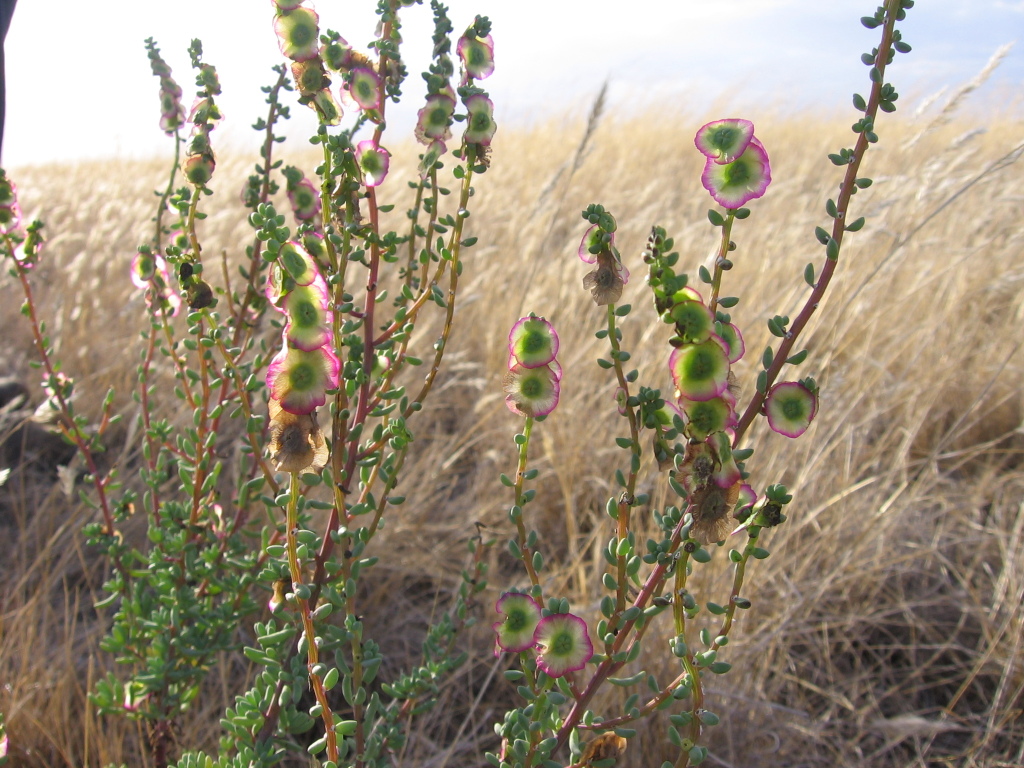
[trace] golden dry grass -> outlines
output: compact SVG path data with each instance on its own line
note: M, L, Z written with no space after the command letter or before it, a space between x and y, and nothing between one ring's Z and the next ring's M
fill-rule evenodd
M783 480L796 496L787 524L767 538L774 555L754 566L745 592L752 600L723 656L735 669L714 681L709 706L723 717L712 738L712 766L1007 766L1024 764L1024 463L1021 332L1024 321L1024 163L1017 162L1024 123L1007 118L980 134L958 119L924 134L922 121L886 120L864 171L877 182L856 196L854 216L867 215L867 228L848 239L831 293L804 340L813 354L803 369L822 384L821 412L800 441L753 429L755 487ZM633 276L623 299L637 307L623 325L625 341L648 384L667 386L665 333L648 309L639 254L651 224L666 226L692 275L713 247L691 117L600 123L571 173L584 125L570 121L499 135L470 223L481 243L468 256L450 364L415 428L417 450L406 463L402 489L411 498L384 532L366 614L399 659L417 654L415 635L455 583L464 543L479 520L503 542L510 532L497 474L513 465L512 434L520 424L500 402L505 334L513 321L530 310L549 317L562 335L563 399L534 444L538 497L530 510L550 556L552 592L564 588L583 613L596 614L603 545L611 533L603 509L621 453L611 439L621 432L609 379L592 362L603 350L593 336L601 317L579 283L586 269L574 255L583 227L578 211L601 201L619 220L618 242ZM97 649L104 622L92 608L103 567L81 542L82 508L22 472L0 490L0 709L7 718L15 766L146 765L136 726L94 716L84 694L110 663ZM164 163L32 167L17 176L25 213L45 219L51 239L35 282L59 355L84 392L82 409L113 385L128 419L142 304L125 277L134 246L145 237ZM768 334L763 321L774 313L794 315L806 291L802 265L823 255L812 234L839 176L824 156L849 138L847 122L800 116L757 125L773 161L774 184L734 235L740 246L727 291L744 299L732 315L745 332L748 354L737 370L747 389ZM477 766L510 693L490 652L489 616L484 615L466 666L442 692L442 706L412 734L408 766ZM237 195L249 161L221 162L211 216L203 225L207 250L237 261L251 237ZM179 726L183 746L214 746L218 714L250 669L240 657L223 658L196 710ZM5 368L30 381L31 344L17 311L17 286L0 282ZM661 720L643 726L622 764L656 766L667 752ZM723 552L697 574L712 600L727 590L728 571ZM523 579L515 561L495 553L488 596ZM653 636L647 670L667 675L672 663ZM665 498L664 479L652 476L645 489L658 504ZM611 712L622 692L615 688L594 705Z

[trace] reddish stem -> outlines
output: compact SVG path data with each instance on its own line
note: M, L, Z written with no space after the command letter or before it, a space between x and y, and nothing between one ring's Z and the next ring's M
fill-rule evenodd
M752 421L762 409L767 393L777 378L799 336L820 305L838 263L838 257L834 259L827 258L810 296L788 330L768 370L764 392L756 392L739 420L735 430L733 445L738 446ZM856 188L855 183L860 166L869 145L867 134L872 129L861 131L854 149L852 162L848 165L836 204L837 215L833 222L831 237L841 249L845 230L846 216L851 198ZM881 75L873 83L868 103L864 113L872 127L877 115L886 64L891 48L894 27L900 4L899 0L887 0L887 8L882 37L874 65Z

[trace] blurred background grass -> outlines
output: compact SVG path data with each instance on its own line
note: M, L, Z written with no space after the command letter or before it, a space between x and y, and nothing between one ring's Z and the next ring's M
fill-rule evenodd
M787 524L767 536L773 557L752 567L744 593L752 600L722 657L734 671L710 682L709 707L723 718L710 735L712 766L1007 766L1024 764L1024 464L1021 332L1024 315L1024 123L1008 116L977 124L946 111L886 120L862 171L876 183L856 196L851 217L867 216L866 229L847 238L832 289L803 342L812 352L798 375L815 375L823 391L818 417L806 435L793 442L758 425L749 435L754 488L781 481L795 494ZM457 584L466 541L480 522L497 540L480 625L469 638L470 661L442 691L442 705L415 726L405 758L408 766L477 766L513 693L499 673L509 661L491 656L490 605L500 590L525 581L506 551L508 495L495 478L514 466L512 436L521 424L501 403L506 333L529 310L550 318L561 335L562 399L557 411L534 432L537 499L529 508L550 565L548 594L565 590L577 611L594 620L610 523L602 511L624 457L612 439L622 433L611 379L593 363L604 348L592 335L604 318L580 283L587 269L574 254L585 226L578 213L590 202L603 203L619 220L618 244L632 276L622 299L635 307L621 327L643 383L668 389L666 333L645 296L640 252L653 223L666 227L692 276L716 246L692 134L702 119L662 112L633 119L602 118L599 107L588 119L561 119L526 131L497 133L492 169L480 180L468 232L481 240L467 255L449 362L414 429L417 438L401 479L409 501L390 518L365 600L366 620L391 654L390 671L419 656L418 635ZM88 513L42 457L16 466L0 490L0 696L15 766L146 765L145 734L134 724L95 716L85 698L90 685L113 665L98 648L107 618L94 610L105 567L79 536ZM127 279L130 258L147 233L168 164L102 162L26 168L16 178L26 216L44 219L50 239L33 281L58 354L81 391L80 410L95 413L107 388L114 387L127 426L138 412L130 398L145 307ZM850 140L848 120L791 114L756 126L772 158L774 183L733 235L739 246L724 292L743 297L732 316L745 334L748 355L735 367L742 387L750 392L771 314L795 315L808 289L801 276L805 262L824 257L812 234L841 176L824 156ZM201 231L206 259L239 263L252 236L238 195L251 160L221 157ZM215 747L219 716L253 671L239 653L222 657L194 710L177 725L182 748ZM38 403L34 356L15 280L0 277L0 370L29 384ZM653 765L671 756L661 719L640 726L620 765ZM705 600L727 597L731 577L723 550L695 575ZM390 185L400 220L416 149L395 146ZM658 633L650 632L646 668L666 680L674 665ZM658 507L668 499L665 479L650 472L644 488ZM616 687L594 702L595 710L613 714L626 695ZM311 173L317 158L301 152L284 158ZM132 453L113 444L109 459L131 467ZM437 334L428 322L418 331L428 343ZM249 624L238 627L240 641L252 642Z

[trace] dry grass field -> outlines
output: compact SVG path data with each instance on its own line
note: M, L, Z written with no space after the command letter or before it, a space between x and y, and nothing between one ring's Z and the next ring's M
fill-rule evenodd
M710 707L723 717L711 738L710 766L840 766L1024 766L1024 273L1024 121L987 119L982 133L968 117L941 123L899 116L879 122L881 139L863 169L876 183L853 199L866 229L847 238L831 294L811 325L802 375L815 374L822 388L821 409L809 432L794 442L759 426L752 431L754 487L782 480L795 495L789 522L766 538L773 557L755 564L746 594L753 600L723 657L734 671L712 681ZM668 388L666 334L647 303L639 254L652 224L665 226L692 275L714 246L692 135L700 118L600 120L580 153L585 124L568 120L496 136L493 169L481 179L469 230L481 241L468 255L447 372L414 428L418 439L402 480L409 499L384 532L368 620L396 658L417 653L415 630L457 584L460 553L479 520L503 542L510 532L497 473L511 470L517 419L504 408L500 386L508 327L529 310L547 316L561 333L564 377L560 407L536 432L537 501L530 507L547 544L554 590L564 588L580 612L594 618L609 525L603 510L621 454L612 439L621 432L610 380L593 362L603 349L593 335L602 319L580 281L586 269L576 256L585 205L601 201L619 220L618 244L633 275L623 298L635 307L622 329L646 383ZM98 649L106 618L94 610L105 567L81 542L85 509L37 464L16 468L0 490L0 711L6 714L13 766L146 766L144 735L133 723L96 717L85 699L91 683L113 665ZM85 413L113 386L127 425L138 411L130 399L144 307L127 279L130 257L147 232L166 164L112 162L24 169L16 175L26 215L45 219L50 240L34 283L64 369L78 381ZM740 243L727 291L743 299L732 315L745 334L748 354L738 367L741 383L750 389L771 314L795 314L804 296L803 265L824 256L813 235L840 175L824 156L849 140L848 120L800 116L758 121L757 132L772 157L774 183L732 235ZM488 614L471 636L470 661L442 692L442 706L419 725L410 742L407 766L478 766L511 691L492 652ZM203 234L207 251L238 261L252 236L237 196L251 161L225 157L218 168ZM191 715L178 724L181 746L215 748L219 715L251 670L240 654L223 658ZM0 371L34 384L33 352L14 280L0 277ZM620 765L658 765L668 751L661 720L644 725ZM523 576L496 546L487 602ZM723 552L700 575L720 597L730 577ZM652 637L647 671L667 671L673 660ZM657 504L667 498L665 479L651 472L645 489ZM414 157L394 148L393 174L411 171ZM130 466L132 457L113 445L110 459ZM288 157L312 171L312 159Z

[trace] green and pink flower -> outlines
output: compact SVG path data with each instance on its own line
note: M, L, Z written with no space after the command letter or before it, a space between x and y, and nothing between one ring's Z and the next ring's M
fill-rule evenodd
M161 77L160 82L161 88L160 92L161 112L160 128L168 135L173 135L177 129L185 123L184 109L181 103L182 89L169 77Z
M720 163L709 156L701 178L702 184L709 192L715 201L729 209L736 209L753 199L761 197L767 189L771 181L770 166L768 156L763 146L756 137L752 137L742 155L729 163Z
M705 401L719 396L727 388L730 368L728 358L721 344L714 337L698 344L688 344L675 348L670 356L669 365L673 381L682 398L693 401Z
M209 130L216 128L223 119L223 115L218 104L211 97L200 97L195 100L190 110L188 120L192 123L198 125L208 126Z
M536 628L533 639L538 651L537 666L549 676L555 678L562 677L569 673L583 669L588 661L593 657L593 647L586 622L581 618L572 614L553 614L541 619Z
M332 327L333 315L329 308L330 300L326 281L319 274L309 285L298 285L286 294L283 304L288 320L285 329L285 335L288 344L300 350L311 351L328 344L332 338Z
M350 78L345 91L361 110L376 110L380 108L380 89L381 81L377 73L368 67L356 67L351 70Z
M716 485L720 488L725 489L731 488L742 480L742 474L733 456L730 436L724 431L717 431L710 435L707 441L716 457L716 467L712 476Z
M198 74L196 78L196 84L202 87L203 91L209 96L214 96L222 94L222 89L219 80L219 76L214 66L206 63L200 63L198 69Z
M708 123L700 128L695 137L695 144L699 151L714 162L721 164L732 162L743 154L753 138L754 134L754 126L752 122L744 119L723 119Z
M310 180L304 177L296 183L288 186L287 195L296 219L300 221L306 221L314 218L319 215L321 209L320 205L319 192Z
M211 152L210 154L196 154L188 157L182 167L183 173L188 181L197 186L204 186L211 178L216 166L216 162Z
M191 242L187 233L180 228L176 228L169 233L168 238L168 248L173 247L178 249L180 253L185 253L189 251L191 247Z
M158 263L163 261L162 257L153 254L150 250L138 251L132 261L130 271L132 283L138 288L145 289L149 287L157 272L158 267ZM163 269L167 270L165 264Z
M736 419L733 407L724 397L715 397L702 401L682 399L678 402L686 421L685 433L689 438L699 441L704 441L712 434L735 426Z
M21 209L16 201L8 205L0 206L0 233L10 233L17 229L21 221Z
M768 420L769 426L772 430L787 437L796 438L805 432L816 414L818 403L816 388L809 387L803 382L782 382L774 385L766 397L763 408Z
M377 145L371 140L366 140L358 143L356 150L356 160L364 175L364 182L367 187L375 187L381 184L388 173L390 158L390 153Z
M731 323L722 323L718 328L717 336L721 339L725 346L730 364L738 362L742 357L745 352L745 345L741 334L737 326Z
M305 286L311 284L318 278L322 280L318 266L308 251L299 243L295 241L290 241L281 245L278 258L281 265L289 277L299 286Z
M146 46L153 75L160 79L160 93L161 113L160 128L169 135L173 135L178 128L184 123L185 119L184 111L180 101L182 94L182 90L172 77L172 70L164 60L155 44L152 40L147 40Z
M278 402L283 410L296 415L308 414L326 402L326 390L337 388L339 381L340 361L330 348L326 346L309 351L293 348L285 344L269 365L266 380L272 398Z
M312 95L311 103L320 120L323 124L334 126L340 124L343 114L341 108L336 102L331 92L328 88L324 88Z
M17 204L17 186L0 170L0 207L9 208Z
M528 368L512 360L502 388L506 394L505 402L508 408L515 413L529 417L544 416L552 412L557 405L559 399L561 370L555 361L545 365Z
M704 342L710 338L715 326L714 316L711 311L700 299L681 301L673 306L670 311L670 316L676 331L676 336L680 341L692 344Z
M674 293L671 298L673 303L680 303L684 301L697 301L703 303L704 301L702 296L698 291L690 286L685 286Z
M136 253L131 265L131 281L137 287L146 290L146 303L151 309L155 306L162 306L171 317L177 315L181 305L181 299L177 292L171 289L171 280L169 271L166 261L163 256L146 249Z
M445 142L439 139L431 142L426 148L420 157L421 161L418 170L421 179L426 179L437 163L440 158L448 151Z
M493 117L494 103L484 94L475 94L463 100L467 111L467 125L464 135L465 142L485 146L489 146L496 131L496 124Z
M340 37L336 37L329 42L321 46L320 52L320 56L326 66L330 69L336 71L346 71L351 65L353 61L353 48L348 44L346 40Z
M589 264L596 263L598 254L604 251L610 251L614 246L615 237L614 232L605 232L598 224L594 224L586 230L579 247L578 254L581 260Z
M279 2L279 11L274 21L274 26L281 52L285 57L293 61L307 61L317 57L319 46L318 14L310 9L296 6L290 9L282 8Z
M10 233L17 229L21 221L21 211L17 196L17 187L0 168L0 233Z
M510 652L522 652L534 647L534 633L541 619L542 607L529 595L516 592L504 592L495 605L496 612L504 619L491 625L496 634L495 657L503 651Z
M493 40L490 34L483 37L477 37L472 28L458 40L456 51L462 62L465 75L464 79L471 78L481 80L490 76L494 70L494 47Z
M749 484L743 483L740 487L737 501L734 508L734 516L738 516L745 510L751 509L757 501L757 494Z
M317 58L293 62L291 66L292 76L296 87L303 96L308 97L328 87L331 81L327 76L321 61Z
M419 110L417 122L414 131L417 140L424 145L429 145L436 140L445 141L451 137L450 129L456 104L455 98L447 93L437 93L427 97L425 106Z
M513 361L525 368L534 368L548 364L555 360L559 345L559 338L552 325L544 318L532 315L519 319L509 334L509 352Z

